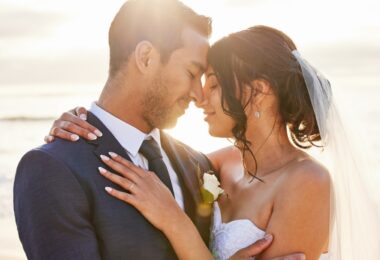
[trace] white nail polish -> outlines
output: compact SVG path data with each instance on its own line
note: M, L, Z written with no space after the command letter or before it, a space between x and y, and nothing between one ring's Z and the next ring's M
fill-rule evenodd
M264 237L264 239L268 241L268 240L272 240L273 236L270 234L266 234Z
M108 161L110 158L104 155L100 155L101 159L105 161Z
M96 140L97 138L97 136L92 133L89 133L88 136L89 139L92 140Z
M107 172L104 168L100 167L98 167L99 172L104 174L105 173Z
M82 120L86 121L87 120L87 116L84 114L80 114L79 116Z
M95 135L99 136L97 137L102 137L102 135L103 135L101 131L97 130L94 131Z
M112 158L116 158L117 156L117 154L113 152L109 152L109 154Z
M112 193L112 188L110 187L105 187L105 190L110 193L111 191Z
M72 141L76 141L79 140L79 136L74 134L70 136L70 137Z

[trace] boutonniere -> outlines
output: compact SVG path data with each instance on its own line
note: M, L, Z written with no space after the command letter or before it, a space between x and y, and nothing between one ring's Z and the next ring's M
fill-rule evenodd
M198 214L204 217L208 217L211 213L212 212L213 202L218 199L219 195L223 194L224 190L220 188L220 183L213 171L203 172L203 174L198 164L197 172L200 189L202 200L199 204L198 207Z
M220 188L220 183L213 171L209 171L203 174L203 183L201 187L201 191L202 197L204 202L210 204L217 200L219 196L220 195L224 193L224 189Z

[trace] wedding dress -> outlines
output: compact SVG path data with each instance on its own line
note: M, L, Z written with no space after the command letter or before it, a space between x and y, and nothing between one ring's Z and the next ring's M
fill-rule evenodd
M355 148L355 134L350 133L350 129L342 121L338 110L335 105L330 82L325 78L304 59L296 49L292 53L301 68L322 140L323 148L320 155L326 159L324 164L328 167L332 183L330 207L330 222L329 253L322 255L319 259L346 260L359 260L363 259L374 260L380 259L380 209L374 198L374 190L370 188L368 180L375 182L372 187L378 187L376 167L369 164L361 155L367 151L364 146L359 148ZM265 233L249 220L245 219L222 223L219 206L215 202L214 215L211 238L211 249L217 260L227 259L240 249L249 245L264 237Z
M254 243L265 236L266 232L258 228L252 221L248 219L244 219L234 220L230 222L226 223L222 222L221 212L219 206L217 202L214 203L213 222L211 236L211 249L214 256L216 260L226 260L239 250L248 246ZM328 259L328 256L325 254L320 257L320 260Z

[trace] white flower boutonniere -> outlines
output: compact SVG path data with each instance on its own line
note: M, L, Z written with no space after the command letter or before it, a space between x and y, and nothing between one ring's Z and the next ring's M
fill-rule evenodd
M217 200L220 194L223 194L224 190L220 188L220 183L215 175L212 171L210 171L203 174L203 184L201 188L201 191L204 202L210 204Z
M198 202L197 209L198 214L203 217L209 217L212 213L213 206L213 202L225 191L220 188L220 183L212 170L202 173L202 171L198 164L197 173L199 184L201 196L201 201Z

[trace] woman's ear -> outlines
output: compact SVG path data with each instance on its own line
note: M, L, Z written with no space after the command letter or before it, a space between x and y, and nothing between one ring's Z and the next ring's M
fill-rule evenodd
M257 80L253 80L251 84L253 87L253 100L255 104L260 105L264 98L267 96L272 94L272 90L270 84L267 80L263 79L255 79Z
M136 65L139 71L144 74L149 72L153 63L153 59L157 59L157 52L151 42L147 41L140 41L136 46L134 53L134 57Z
M246 104L245 109L246 113L251 114L251 113L255 113L261 110L262 103L266 96L270 95L272 93L270 85L268 81L261 79L256 79L251 82L251 84L245 86L243 96L244 94L244 103Z

